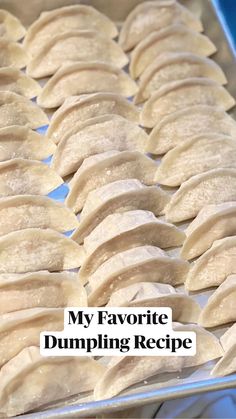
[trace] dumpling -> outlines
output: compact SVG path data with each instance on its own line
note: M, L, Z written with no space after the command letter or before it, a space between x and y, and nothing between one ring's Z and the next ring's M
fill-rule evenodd
M75 229L79 224L75 215L67 208L63 204L44 196L24 195L20 195L1 199L0 200L0 236L7 234L13 231L22 230L26 228L50 228L59 232L66 232Z
M126 150L144 152L148 136L144 130L136 124L118 115L103 115L89 119L84 122L80 123L76 133L70 136L65 136L58 145L54 154L52 162L52 167L63 177L78 170L85 158L101 153L112 150L122 151Z
M0 163L0 198L9 196L18 195L34 194L35 195L46 195L55 189L63 183L62 179L55 171L45 164L38 161L17 158Z
M47 108L54 108L62 105L65 99L70 96L100 92L111 92L120 94L126 97L132 97L138 90L136 83L124 71L113 65L96 61L98 62L79 62L72 64L63 65L47 82L37 100L38 105Z
M156 174L156 180L159 184L169 186L178 186L191 177L209 170L219 168L236 168L236 143L234 138L219 134L211 133L213 134L202 134L185 141L168 152L161 161Z
M87 279L89 275L95 271L100 265L112 256L122 251L135 247L147 244L164 248L179 246L183 243L185 236L183 232L173 225L157 219L152 212L141 210L135 210L122 213L116 213L108 216L84 239L84 246L86 254L86 258L80 270L80 278Z
M0 67L14 67L20 69L24 68L28 63L29 59L28 55L27 54L23 48L19 43L13 42L7 39L0 37Z
M114 396L135 383L141 382L150 377L163 373L165 374L165 379L168 380L168 372L179 372L188 367L194 367L205 363L211 360L218 358L222 355L222 348L217 338L211 333L197 325L191 324L182 325L177 323L172 326L175 331L192 331L196 333L197 349L196 355L186 357L172 356L160 357L141 356L137 357L131 356L126 356L119 358L115 363L113 358L107 370L95 386L94 394L95 400L109 398Z
M6 38L12 41L17 41L24 37L26 30L21 23L17 18L7 11L3 9L0 9L0 38Z
M28 98L33 98L39 95L42 90L40 86L36 81L29 77L19 70L15 68L9 67L0 68L0 91L11 91L18 94Z
M83 207L89 192L114 181L135 178L137 179L146 185L155 185L155 175L157 168L156 162L139 152L131 151L125 151L121 152L115 151L108 151L106 152L92 156L84 160L84 161L69 183L70 189L66 199L66 205L76 213L78 213Z
M44 44L56 34L68 32L72 30L80 30L89 29L96 30L111 38L115 38L118 33L116 26L110 19L91 6L83 5L71 5L66 7L62 7L48 12L43 12L40 16L29 28L23 42L24 47L33 57Z
M166 83L193 77L202 77L209 78L221 84L226 84L227 82L225 75L222 70L213 60L194 54L186 52L169 52L164 53L148 66L141 76L139 83L139 90L135 97L135 103L137 104L143 102L149 98L152 94Z
M166 284L178 285L184 283L189 267L188 263L180 259L170 257L162 250L157 247L145 245L120 252L113 256L102 264L98 268L89 278L89 281L87 286L89 306L100 306L106 304L113 293L125 287L144 282L160 282ZM112 302L115 307L115 293Z
M165 211L167 220L171 222L177 222L187 220L195 217L204 206L210 204L218 204L236 200L236 169L224 169L218 168L196 175L184 182L171 198L170 202L167 205Z
M180 292L170 285L158 283L146 282L141 282L139 283L135 283L120 289L112 293L107 306L114 307L170 307L172 310L172 317L173 321L177 321L185 323L197 323L200 312L200 306L194 299L185 294Z
M0 274L0 314L1 314L39 307L51 308L74 307L83 307L87 306L87 293L78 278L78 273L67 272L51 273L47 271L38 271L40 272L21 274Z
M39 78L48 76L53 74L64 64L77 61L87 62L90 61L98 61L114 65L120 68L124 67L128 62L128 58L117 43L98 32L93 30L72 30L70 31L56 34L47 39L44 44L30 60L29 60L26 71L28 75L34 78Z
M210 248L214 241L229 236L236 235L236 202L224 202L226 203L215 205L210 205L204 206L197 216L188 227L185 231L187 237L184 242L181 251L181 256L185 259L192 259L204 253L208 249Z
M213 295L209 298L207 303L204 307L200 315L199 320L199 324L205 327L213 327L232 322L236 322L236 307L235 303L236 297L236 275L232 275L227 277L223 283L214 291Z
M211 373L214 376L223 376L236 372L236 360L235 356L236 346L236 322L231 328L227 330L220 340L221 344L223 347L224 351L225 351L223 356L218 362L213 369Z
M168 115L158 122L150 134L147 144L146 151L155 154L163 154L185 141L197 135L212 133L222 134L227 135L232 137L236 137L236 122L232 117L220 108L206 105L197 105L193 106L190 106Z
M28 228L23 230L12 232L0 238L0 273L20 273L35 272L41 270L47 270L51 272L78 268L81 264L84 258L84 253L83 248L74 241L55 231L50 229Z
M82 243L85 237L90 234L93 229L110 214L119 213L132 210L147 210L152 212L156 215L163 214L165 206L169 200L169 195L157 186L146 186L136 179L126 179L124 180L116 181L103 186L94 190L89 193L82 211L80 215L80 223L76 231L74 232L73 237L78 243Z
M48 403L61 400L73 395L93 390L94 386L105 371L105 367L90 357L44 357L40 355L40 351L38 347L30 347L24 349L1 369L0 374L0 414L4 417L11 417L37 408Z
M149 34L154 31L159 30L173 23L182 23L191 29L201 32L203 28L200 20L196 17L186 8L181 5L176 1L172 0L166 0L162 1L147 1L140 4L131 11L122 26L119 38L119 43L124 50L127 51L133 48Z
M64 103L62 107L55 112L51 120L47 134L51 138L57 143L66 135L67 136L75 134L78 128L82 122L93 117L96 117L107 114L117 114L127 119L132 122L139 123L139 111L133 104L120 95L109 93L98 93L94 94L77 97L68 98Z
M163 53L168 52L184 52L182 51L193 53L202 56L209 56L216 52L216 48L209 38L192 30L181 24L173 24L163 29L151 33L144 38L136 47L131 54L130 71L131 76L135 79L140 76L149 65L158 57Z
M166 84L153 94L145 104L140 115L141 125L151 128L155 126L155 124L160 122L166 116L185 107L201 104L203 105L218 106L224 110L230 110L235 104L235 100L224 87L223 87L216 82L207 78L202 78L191 78L178 81L170 82Z
M197 261L193 263L187 277L185 284L186 289L190 291L195 291L207 288L214 286L219 286L228 276L232 274L236 274L235 256L236 248L236 236L231 236L215 241L210 249L205 252Z
M13 125L27 126L33 129L35 129L48 124L48 118L41 108L37 106L29 99L12 92L4 91L0 91L0 128Z

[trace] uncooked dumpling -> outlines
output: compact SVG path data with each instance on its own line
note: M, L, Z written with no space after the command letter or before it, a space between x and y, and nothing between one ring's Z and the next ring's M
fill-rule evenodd
M169 195L157 186L146 186L136 179L126 179L124 180L116 181L103 186L94 190L89 193L82 211L80 215L80 223L76 231L74 232L73 237L78 243L82 243L85 237L102 221L110 214L119 213L136 209L143 210L147 210L152 212L156 215L162 214L166 205L169 200Z
M218 204L230 201L236 201L236 169L222 169L214 169L195 176L184 182L172 197L166 208L166 217L169 222L177 222L187 220L195 217L204 206L210 204Z
M130 73L133 78L139 77L150 64L163 53L168 52L190 52L202 56L209 56L216 52L216 48L209 38L192 30L181 24L173 24L163 29L151 33L138 44L131 54Z
M34 78L40 78L54 74L63 64L79 61L85 62L92 61L100 61L105 63L112 64L120 68L124 67L128 62L128 58L117 43L108 38L97 31L91 30L81 30L75 31L69 31L56 34L47 39L42 47L29 61L27 68L27 74Z
M155 185L155 175L157 168L156 163L151 159L139 152L131 151L125 151L121 152L115 151L107 151L107 152L95 155L85 159L69 184L70 190L66 200L66 205L76 213L78 213L83 207L89 192L114 181L132 178L135 178L147 185Z
M214 81L206 78L191 78L178 81L169 82L153 94L145 104L140 115L141 121L141 125L152 128L166 116L185 107L201 104L203 105L218 106L224 110L230 110L235 104L235 100L226 89Z
M51 272L78 268L81 264L84 258L84 250L76 242L55 231L50 229L29 228L20 231L12 232L0 238L0 273L20 273L35 272L41 270L47 270Z
M0 38L6 38L13 41L17 41L24 37L26 30L18 19L6 10L0 9Z
M3 67L14 67L18 69L22 69L23 68L28 64L29 58L25 51L20 44L0 37L0 68Z
M142 128L130 121L118 115L114 115L103 115L89 119L81 123L76 133L70 136L65 136L60 142L54 154L52 162L52 167L63 177L78 170L85 158L101 153L112 150L123 151L127 150L144 152L148 136Z
M18 94L28 98L33 98L39 95L42 89L38 83L34 80L19 70L15 68L9 67L0 68L0 91L11 91Z
M236 322L231 328L227 330L220 340L222 346L225 352L224 353L223 357L220 359L211 372L212 376L223 376L231 374L235 372L236 372L236 360L235 356L236 346Z
M212 133L223 134L236 138L236 122L232 117L220 108L206 105L196 105L194 106L190 106L166 116L160 121L159 121L150 134L147 144L146 151L155 154L163 154L185 141L197 135Z

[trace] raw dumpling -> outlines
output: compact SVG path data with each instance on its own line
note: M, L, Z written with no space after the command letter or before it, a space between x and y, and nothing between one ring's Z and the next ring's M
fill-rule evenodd
M160 282L167 284L177 285L184 282L189 268L189 264L180 259L170 257L162 250L157 247L145 245L146 246L137 247L121 252L113 256L101 265L89 278L89 282L87 286L89 302L89 306L100 306L106 304L113 292L130 285L135 284L142 283L146 281L151 282ZM114 295L113 303L116 307Z
M181 24L173 24L163 29L151 33L138 44L131 54L130 73L133 78L139 77L144 71L157 57L166 52L190 52L202 56L209 56L216 52L216 48L209 38L192 30Z
M78 274L70 272L50 273L47 271L38 271L40 272L21 274L0 274L0 314L1 314L39 307L54 308L65 307L83 307L87 306L87 295L85 290L78 278Z
M66 205L76 213L78 213L83 207L89 192L114 181L132 178L135 178L147 185L155 185L155 175L157 168L156 163L151 159L139 152L131 151L125 151L121 152L115 151L108 151L85 159L69 184L70 190L66 200Z
M89 275L95 271L101 264L115 254L131 248L147 244L164 248L179 246L183 243L185 235L183 232L173 225L157 219L152 212L141 210L134 210L121 213L116 213L108 216L84 239L84 246L86 253L86 258L80 270L80 278L87 279Z
M226 203L215 205L208 205L202 208L202 209L197 216L188 227L185 232L187 236L181 250L181 256L186 260L192 259L204 253L208 249L210 248L214 241L229 236L236 235L236 202L226 202Z
M145 104L140 115L141 119L141 123L143 126L152 128L166 116L185 107L201 104L203 105L218 106L224 110L230 110L235 104L235 100L226 89L214 81L206 78L191 78L172 82L166 84L153 94Z
M40 78L54 74L63 64L78 61L86 62L91 61L98 61L114 65L120 68L124 67L128 62L128 58L117 43L106 37L97 31L91 30L74 31L72 30L67 32L60 32L47 39L44 44L33 57L32 57L27 66L27 74L34 78Z
M219 168L236 168L236 142L234 138L219 134L212 133L206 135L202 134L185 141L168 152L161 161L156 174L156 180L159 184L167 186L178 186L191 177L209 170Z
M89 119L84 122L80 123L76 133L70 136L65 136L60 142L54 154L52 162L52 167L63 177L78 170L85 158L101 153L112 150L123 151L127 150L144 152L148 136L142 128L130 121L118 115L103 115Z
M0 68L0 91L11 91L18 94L28 98L33 98L39 95L42 90L40 86L36 81L29 77L19 70L15 68L9 67Z
M212 79L221 84L226 84L227 82L226 78L222 70L213 60L194 54L186 52L168 52L163 54L159 57L151 64L150 64L140 77L139 90L135 97L135 103L137 104L143 102L149 98L152 94L166 83L193 77L203 77Z
M136 179L126 179L124 180L116 181L103 186L94 190L89 193L82 211L80 215L80 223L76 231L74 232L73 237L78 243L82 243L85 237L102 221L110 214L119 213L132 210L147 210L152 212L156 215L162 214L166 205L169 200L169 197L166 192L156 186L146 186Z
M187 290L192 291L200 290L214 286L219 286L228 276L232 274L236 274L235 254L236 252L236 236L231 236L215 241L210 249L205 252L197 261L193 263L188 275L186 281L185 285Z
M126 52L134 47L150 33L161 29L173 23L182 23L191 29L201 32L203 28L200 20L193 15L189 10L181 5L177 1L171 0L160 1L148 1L142 3L133 9L122 26L119 38L119 43Z
M0 37L0 67L14 67L20 69L24 68L28 63L29 59L28 55L26 53L20 44Z
M73 395L93 390L94 386L105 371L105 367L89 357L44 357L40 355L40 351L38 347L30 347L23 350L3 367L0 372L0 414L4 417L11 417L37 408L50 402L54 402Z
M29 228L20 231L12 232L0 238L0 273L20 273L35 272L41 270L47 270L51 272L78 268L81 264L84 258L84 250L76 242L55 231L50 229Z
M236 346L236 322L231 328L227 330L220 340L222 346L225 352L223 356L218 362L213 369L211 373L214 376L223 376L236 372L236 360L235 356Z
M126 97L132 97L137 91L137 85L124 71L113 65L96 61L98 62L79 62L62 66L46 84L43 89L37 100L38 105L47 108L54 108L62 105L65 99L70 96L102 92L111 92L119 94Z
M17 158L0 163L0 198L9 196L18 195L34 194L35 195L46 195L55 189L63 183L63 181L59 175L55 171L45 164L38 161Z
M220 285L209 299L206 305L203 309L200 315L199 320L199 324L205 327L213 327L232 322L236 322L236 307L235 303L236 299L236 275L230 276Z
M134 105L120 95L109 93L95 93L97 94L86 95L78 97L73 97L69 98L64 102L63 106L56 111L51 119L48 131L48 136L54 140L57 144L65 135L67 136L75 134L78 128L82 122L93 117L96 117L107 114L117 114L127 119L132 122L139 123L139 111Z
M78 221L75 215L67 208L63 204L44 196L23 195L4 198L0 198L0 236L7 234L13 231L22 230L26 228L50 228L56 231L61 232L71 231L78 226Z
M46 115L41 108L37 106L29 99L12 92L4 91L0 91L0 128L3 128L7 126L14 125L27 126L33 129L35 129L48 124L48 119Z
M6 38L12 41L17 41L24 37L26 30L18 19L10 13L8 11L1 9L0 12L0 38Z
M159 121L150 134L147 144L146 151L155 154L163 154L184 141L189 139L197 135L212 133L223 134L236 138L236 123L234 119L220 108L206 105L196 105L187 107L182 110L177 111L165 117L160 121Z
M210 204L218 204L230 201L236 201L236 169L214 169L195 176L184 182L172 197L165 210L167 220L171 222L177 222L187 220L195 217L204 206Z

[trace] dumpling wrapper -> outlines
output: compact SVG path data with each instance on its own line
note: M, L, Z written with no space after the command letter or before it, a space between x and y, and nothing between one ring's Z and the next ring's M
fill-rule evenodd
M209 298L207 303L201 312L198 323L204 327L214 327L236 321L236 307L235 303L236 297L236 275L233 275L226 278L224 282L219 286Z
M4 91L0 91L0 128L13 125L27 126L33 129L35 129L48 124L48 118L42 109L36 105L29 99L12 92Z
M167 116L157 123L150 134L147 144L146 151L155 154L163 154L185 141L197 135L212 133L214 132L218 134L227 135L236 138L236 122L232 117L220 108L206 105L195 105L186 107Z
M205 289L214 286L218 286L223 283L228 276L232 274L236 274L235 254L236 250L236 236L230 236L214 242L211 248L208 250L193 263L187 277L185 284L186 289L190 291L195 291Z
M236 360L235 356L236 346L236 322L234 325L229 328L221 338L220 340L221 344L222 345L225 352L222 358L221 358L210 373L214 376L224 376L236 372Z
M236 143L234 138L219 134L211 133L213 134L202 134L185 141L168 152L161 161L156 174L156 180L159 184L167 186L178 186L193 176L207 171L212 169L221 168L236 168Z
M0 314L40 307L48 308L83 307L87 306L87 294L85 289L82 285L78 278L78 273L68 272L51 273L47 271L40 271L35 273L15 274L0 274Z
M0 9L0 38L5 38L12 41L17 41L24 37L25 33L26 35L26 30L22 24L21 24L20 20L13 15L7 11L3 9Z
M169 52L164 53L148 66L141 76L139 83L139 90L134 100L136 104L141 103L148 99L154 92L167 83L193 77L202 77L211 79L222 85L227 83L225 75L220 67L213 60L194 54L186 52Z
M87 286L89 306L100 306L106 304L113 293L129 285L147 282L158 282L175 285L182 284L185 280L189 267L188 263L180 259L170 257L162 250L157 247L146 245L144 246L136 247L116 254L102 264L89 278L89 282ZM114 307L116 305L113 298Z
M0 236L7 234L14 231L23 230L26 228L50 228L53 230L60 232L65 232L70 231L78 227L78 220L74 214L63 204L47 197L34 195L20 195L1 199L0 200Z
M11 91L18 94L28 98L33 98L39 95L42 89L40 85L34 80L19 70L15 68L9 67L0 68L0 91Z
M3 67L14 67L18 69L22 69L23 68L28 64L29 60L29 58L27 54L23 48L19 43L13 42L7 39L0 37L0 68Z
M196 355L187 357L171 356L166 357L144 356L139 357L125 356L114 362L114 359L111 360L110 368L108 365L108 369L95 386L94 393L95 400L106 399L114 396L130 386L143 381L150 377L163 373L179 372L188 367L194 367L205 363L211 360L218 358L222 355L222 349L218 340L215 336L198 325L190 324L183 325L181 324L174 324L172 328L176 331L192 331L196 333L197 345L197 350ZM168 381L168 376L166 378Z
M144 282L135 283L120 289L112 293L107 306L114 307L170 307L172 310L172 320L185 323L197 323L201 309L198 303L192 298L185 294L180 292L170 285L158 283Z
M62 178L52 169L47 165L39 161L17 158L0 163L0 198L17 195L46 195L55 189L63 183Z
M184 182L171 198L166 207L166 219L171 222L178 222L194 218L204 206L211 204L218 204L236 200L236 169L222 169L218 168L196 175Z
M103 186L92 191L88 195L86 201L80 216L80 223L73 235L73 239L77 241L79 244L83 242L85 237L89 235L94 228L109 215L111 214L134 210L147 210L152 212L156 215L163 214L165 207L169 200L169 195L157 186L146 186L136 179L126 179L124 180L116 181Z
M122 213L117 213L109 215L84 239L84 248L86 253L86 257L79 274L80 278L86 281L91 274L103 263L108 259L117 253L139 246L148 245L156 246L164 248L179 246L184 242L185 234L175 226L160 220L156 218L152 212L141 210L135 210Z
M40 16L29 28L23 42L24 47L33 57L47 41L53 36L58 33L70 32L72 30L82 30L89 29L96 30L103 33L105 35L110 38L115 38L118 33L116 26L109 18L91 6L85 5L69 5L71 6L61 7L48 12L43 12Z
M85 62L92 61L98 61L114 65L120 68L124 67L128 62L128 58L117 43L103 35L100 32L92 30L71 30L71 31L59 33L54 35L49 38L35 55L29 60L26 71L28 75L34 78L39 78L52 75L64 64L79 61Z
M128 51L134 47L146 37L150 33L164 28L174 23L181 23L193 30L201 32L203 28L200 20L193 15L189 10L181 5L177 1L171 0L160 1L148 1L140 4L133 9L126 19L122 26L119 38L119 43L124 50L124 51Z
M221 109L226 111L231 109L235 104L235 100L225 88L214 81L207 78L197 77L199 78L191 78L167 83L152 95L145 104L140 115L141 125L151 128L155 126L155 124L160 122L166 116L185 107L202 104L202 105L219 106Z
M47 108L53 108L58 107L63 104L64 100L69 96L87 94L101 92L111 92L119 94L126 97L131 97L137 92L138 88L135 82L131 79L127 73L115 66L107 63L97 61L95 62L79 62L72 64L63 65L48 81L45 85L37 100L39 106Z
M52 118L47 132L48 136L54 140L57 144L64 136L74 135L77 131L77 127L85 120L107 114L117 114L135 123L139 123L139 111L133 104L120 95L109 93L97 93L95 94L85 95L81 97L72 97L67 99L61 107L54 114Z
M3 367L0 372L0 414L4 417L11 417L37 408L46 404L64 399L76 394L93 390L94 386L105 371L105 367L98 362L89 357L41 357L39 348L34 346L23 350Z
M77 213L82 210L89 192L114 181L135 178L137 179L146 185L155 185L155 175L157 168L156 163L151 159L140 152L130 151L125 151L121 152L115 151L108 151L106 152L92 156L84 160L84 161L72 179L69 184L70 190L65 202L67 206Z
M131 76L135 79L140 76L149 65L163 53L168 52L183 52L183 51L196 54L202 56L210 56L216 52L216 47L208 37L186 27L186 26L179 24L173 24L163 29L151 33L144 38L136 47L131 54L130 71Z
M52 163L52 167L63 177L69 174L77 171L85 159L93 155L113 150L122 151L126 150L144 152L148 136L144 130L136 124L118 115L103 115L89 119L81 123L76 133L70 136L65 136L59 143L53 156Z
M35 272L41 270L47 270L51 272L79 268L84 258L84 249L74 241L55 231L50 229L30 228L20 231L12 232L0 238L0 273L20 273Z
M186 237L181 250L181 257L188 260L192 259L202 254L211 247L214 241L229 236L236 235L236 202L226 202L226 203L215 205L208 205L202 208L202 209L197 216L187 228L185 231Z

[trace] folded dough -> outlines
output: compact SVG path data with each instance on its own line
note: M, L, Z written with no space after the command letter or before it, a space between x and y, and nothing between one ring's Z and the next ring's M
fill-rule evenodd
M107 114L117 114L127 119L132 122L139 123L139 111L133 104L120 95L109 93L98 93L94 94L68 98L61 107L54 114L51 120L47 134L51 138L57 143L66 135L67 136L75 134L78 128L82 122L93 117L96 117Z
M152 95L145 104L140 115L141 125L151 128L155 126L155 124L160 122L166 116L185 107L201 104L203 105L218 106L224 110L230 110L235 104L235 100L224 87L220 85L216 82L207 78L196 77L167 83Z
M89 357L41 357L39 348L35 347L30 347L23 350L3 367L0 372L0 414L4 417L11 417L37 408L50 402L55 402L73 395L88 391L93 390L94 386L105 371L105 367Z
M103 186L94 190L89 193L82 211L80 215L80 223L77 229L73 234L73 239L79 243L83 242L84 238L90 234L93 229L110 214L119 213L132 210L147 210L152 212L156 215L163 214L165 206L169 200L169 195L157 186L146 186L136 179L126 179L124 180L116 181Z
M236 372L236 360L235 356L236 346L236 322L231 328L227 330L220 340L222 346L225 352L224 353L223 357L220 359L211 372L212 376L223 376Z
M180 110L168 115L158 122L150 134L147 144L146 151L155 154L163 154L184 141L191 138L196 135L214 133L227 135L232 137L236 137L236 122L232 117L220 108L206 105L187 106L182 110Z
M134 99L136 104L143 102L149 98L152 94L166 83L193 77L202 77L209 78L221 84L226 84L227 82L225 75L220 67L213 60L194 54L186 52L166 52L156 59L149 65L140 77L139 90Z
M66 205L76 213L82 210L89 192L114 181L132 178L135 178L147 185L155 185L155 175L157 168L156 162L139 152L131 151L125 151L121 152L115 151L108 151L106 152L92 156L84 160L84 161L72 179L69 184L70 190L66 200Z
M52 167L63 177L78 170L85 158L101 153L112 150L123 151L127 150L144 152L148 136L144 130L136 124L118 115L109 114L111 115L103 115L89 119L80 123L76 133L70 136L65 136L58 145L54 154L52 162Z
M165 210L167 220L171 222L177 222L187 220L195 217L204 206L210 204L218 204L236 200L236 169L224 169L218 168L196 175L184 182L172 197Z
M20 69L24 68L28 63L29 62L29 58L27 54L23 48L19 43L13 42L7 39L0 37L0 67L14 67Z
M172 24L165 28L151 33L144 38L136 47L131 54L130 73L133 78L138 78L152 62L164 52L190 52L202 56L209 56L216 52L216 48L209 38L192 30L181 24Z
M100 61L105 63L112 64L120 68L124 67L128 62L128 58L117 43L103 35L99 32L94 30L73 30L56 34L47 39L43 45L29 61L26 69L27 74L34 78L39 78L51 75L53 74L64 64L77 61Z
M28 98L33 98L39 95L42 89L38 83L34 80L19 70L15 68L9 67L0 68L0 91L11 91L21 95Z
M17 18L7 11L3 9L0 9L0 37L2 38L6 38L12 41L17 41L24 37L26 30L21 23L18 18Z
M38 271L40 272L21 274L0 274L0 314L1 314L39 307L51 308L74 307L83 307L87 306L87 295L85 290L78 278L78 274L70 272L51 273L47 271Z
M84 258L84 253L83 248L79 246L76 242L53 230L49 229L32 228L28 228L23 230L10 233L1 237L0 238L0 273L20 273L35 272L41 270L47 270L51 272L78 268L81 264Z

